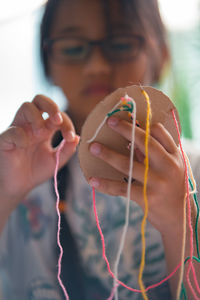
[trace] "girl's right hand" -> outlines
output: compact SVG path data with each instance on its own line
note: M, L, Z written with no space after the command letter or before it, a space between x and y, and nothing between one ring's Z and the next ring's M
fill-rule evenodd
M66 142L61 152L60 159L60 167L66 163L74 152L79 141L79 137L75 133L73 125L71 121L65 113L61 113L57 105L50 99L41 95L37 95L32 102L27 102L23 104L18 111L10 127L0 135L0 212L6 209L12 211L28 192L36 186L49 178L53 175L56 161L55 156L56 149L52 148L51 142L53 134L60 129ZM48 112L49 118L44 120L42 116L43 112Z

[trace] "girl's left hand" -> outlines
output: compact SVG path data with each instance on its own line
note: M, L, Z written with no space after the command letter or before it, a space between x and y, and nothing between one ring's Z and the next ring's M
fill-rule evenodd
M162 124L158 123L152 126L148 144L149 160L149 166L147 186L147 195L149 211L148 214L148 219L154 227L158 229L163 234L176 228L182 229L183 215L183 208L186 189L185 186L185 170L183 161L180 150L175 143L172 137ZM134 161L133 174L134 181L131 188L131 199L136 202L144 209L144 199L143 190L145 166L144 164L145 146L145 131L137 126L135 129L135 150L138 154L138 161ZM95 142L90 145L90 152L127 176L129 173L129 158L110 149L101 144ZM118 195L127 197L127 183L100 178L90 178L90 184L101 192L116 196ZM131 139L132 125L125 120L121 120L115 117L109 117L107 125L127 139L127 146Z

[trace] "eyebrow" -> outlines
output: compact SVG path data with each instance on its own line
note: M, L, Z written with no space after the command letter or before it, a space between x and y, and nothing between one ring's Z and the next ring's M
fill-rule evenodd
M59 34L63 34L76 33L80 33L82 31L80 27L70 26L62 28L59 32Z

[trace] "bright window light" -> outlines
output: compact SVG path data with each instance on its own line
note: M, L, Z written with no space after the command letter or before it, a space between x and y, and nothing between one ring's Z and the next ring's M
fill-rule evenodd
M198 0L159 0L161 14L167 27L171 30L188 30L195 27L197 24L200 18L200 1Z
M33 10L38 8L40 6L46 2L46 0L6 0L1 3L0 16L0 23L13 18L19 17L24 14L26 14L33 11Z

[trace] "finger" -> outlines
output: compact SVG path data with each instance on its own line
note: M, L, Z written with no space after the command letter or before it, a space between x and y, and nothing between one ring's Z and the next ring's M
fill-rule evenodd
M155 166L162 165L166 165L168 160L170 160L170 155L168 151L164 148L162 144L153 137L151 136L152 135L148 136L148 151L150 164ZM135 132L135 143L136 147L138 147L141 152L145 155L146 151L145 138L146 140L146 134L144 130L140 128L136 127Z
M158 166L160 164L165 164L165 166L167 162L166 158L169 158L168 152L158 140L151 136L149 136L148 139L149 160L150 164L154 166ZM110 127L128 140L131 141L132 133L132 124L124 120L114 117L112 117L108 119L108 126ZM141 128L137 127L135 127L135 147L139 149L145 157L145 154L146 150L145 145L145 139L146 135L145 131Z
M76 136L75 129L73 124L71 120L66 113L63 112L61 113L63 121L61 125L60 124L60 129L64 138L69 142L73 142Z
M89 179L89 184L100 192L111 195L112 196L120 196L127 197L127 183L125 183L108 179L93 177ZM137 183L133 183L131 187L131 200L132 200L136 202L142 207L144 206L143 201L143 186Z
M90 152L97 157L103 160L111 166L122 173L128 176L129 175L130 163L130 159L129 157L116 152L111 149L108 148L101 144L97 143L92 143L90 147ZM145 182L144 181L144 176L145 168L144 164L142 164L136 161L134 161L132 173L132 177L141 183ZM156 181L157 177L155 173L150 169L149 170L148 175L149 181L148 179L148 184L151 184Z
M59 167L62 167L70 158L74 153L79 142L79 137L77 136L76 135L73 141L74 142L68 142L65 140L62 141L57 147L53 149L52 155L55 157L55 155L57 152L60 146L61 146L60 156L59 161Z
M12 150L16 148L23 148L27 147L28 143L28 137L25 131L20 127L12 126L9 128L4 132L0 135L0 150L6 151L8 150Z
M172 154L176 152L177 151L177 147L173 138L166 128L160 123L155 123L151 128L151 136L155 138L165 149L168 152Z
M71 120L66 113L62 112L61 111L61 116L63 121L62 122L60 125L53 125L50 120L46 120L45 122L45 126L52 131L52 137L55 132L56 131L60 130L64 139L68 142L73 142L76 136L75 129L73 124Z
M24 102L18 111L14 120L12 124L15 125L21 126L26 128L27 130L32 129L33 132L37 134L40 129L44 126L44 121L42 117L41 113L34 104L29 102Z
M49 98L43 95L38 95L33 99L32 103L42 112L44 112L48 113L49 117L50 120L56 125L58 125L62 123L62 119L61 112L60 114L59 108L55 102Z

